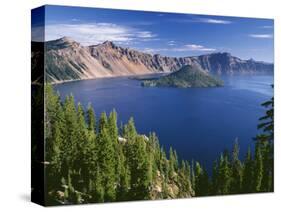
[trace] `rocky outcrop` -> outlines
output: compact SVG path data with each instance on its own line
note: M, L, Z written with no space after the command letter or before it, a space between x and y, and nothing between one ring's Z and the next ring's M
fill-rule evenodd
M67 37L63 38L45 43L45 75L48 82L57 83L67 81L107 77L138 75L166 72L172 72L176 71L185 65L194 65L199 67L204 70L213 74L257 73L268 72L273 72L273 64L251 60L243 60L233 56L228 53L216 53L199 56L189 57L172 57L162 56L158 54L153 55L128 48L124 48L116 45L112 42L108 41L98 45L87 46L83 46L77 42ZM32 63L37 64L38 53L32 51ZM42 43L32 43L33 49L36 50L36 45L42 45ZM32 67L34 72L38 69L37 65Z

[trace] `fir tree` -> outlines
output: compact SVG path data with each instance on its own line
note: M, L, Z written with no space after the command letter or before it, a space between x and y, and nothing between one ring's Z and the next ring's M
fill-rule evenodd
M121 153L119 156L120 162L120 176L119 183L117 189L117 199L122 201L129 200L130 198L128 194L129 194L130 184L130 172L129 167L124 154L122 150Z
M100 135L102 131L102 130L107 129L108 125L108 122L106 112L102 112L99 120L99 131L98 131Z
M230 188L230 193L235 194L240 193L241 191L242 182L243 172L242 164L240 160L239 159L239 149L238 140L236 140L233 148L232 157L231 169L233 170L231 172L232 174Z
M206 170L205 171L197 161L195 164L195 196L204 196L208 195L209 184L208 180L208 176Z
M96 118L94 110L92 106L91 105L90 103L88 106L87 112L88 126L88 130L93 133L95 134L97 130L96 127Z
M169 152L169 178L171 178L172 179L175 175L176 164L176 160L173 149L171 148L173 147L170 147Z
M218 179L219 183L218 188L218 194L228 194L230 189L231 172L230 167L228 154L226 153L224 154L222 154L220 158L218 173Z
M256 192L260 192L261 190L262 181L263 177L263 159L261 147L259 143L257 143L256 146L255 153L254 176L254 188Z
M212 195L217 195L219 191L218 192L219 182L220 184L219 179L219 171L218 162L216 159L213 164L212 170L212 174L211 185L210 191Z
M243 178L242 183L242 192L245 193L249 193L254 192L253 179L254 178L253 171L253 164L251 152L251 151L250 147L247 152L246 158L244 164Z
M100 123L100 132L97 139L97 147L98 165L100 169L101 173L102 183L104 190L104 200L107 201L114 201L116 197L115 182L115 168L114 157L115 155L114 151L114 147L109 135L108 131L104 124L107 122L104 122L106 116L104 114L101 118Z
M110 114L108 120L108 128L109 136L113 145L115 154L114 158L115 158L114 162L115 168L115 174L116 178L115 181L119 184L120 179L121 165L120 156L122 153L121 147L118 143L118 135L117 118L117 114L115 110L113 110Z
M139 200L148 199L149 197L149 187L151 182L148 180L150 180L149 175L149 165L148 156L146 152L146 144L144 140L141 136L138 136L136 142L133 143L131 149L132 153L130 158L128 158L130 165L131 180L131 184L130 195L133 200Z

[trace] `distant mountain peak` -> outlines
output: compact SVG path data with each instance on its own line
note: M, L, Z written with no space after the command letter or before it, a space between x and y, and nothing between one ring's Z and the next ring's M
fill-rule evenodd
M218 55L228 57L232 57L231 53L227 52L216 52L209 54L212 55Z
M77 43L75 40L70 37L66 36L63 37L56 40L59 41L66 43Z
M66 36L62 37L58 39L50 41L47 42L47 48L50 49L61 49L71 47L76 48L81 45L80 44L71 38Z
M115 47L116 45L111 41L108 40L102 43L103 46Z

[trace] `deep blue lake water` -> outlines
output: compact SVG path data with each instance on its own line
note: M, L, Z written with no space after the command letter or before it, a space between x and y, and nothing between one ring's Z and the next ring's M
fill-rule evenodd
M89 102L91 102L98 116L103 111L109 113L113 108L117 109L119 122L126 123L129 118L133 115L138 132L147 134L153 130L158 135L160 142L167 150L171 146L176 150L180 158L191 160L197 160L204 164L209 170L214 160L218 157L220 153L226 149L231 150L236 138L239 140L241 158L243 158L249 146L253 147L254 143L252 139L258 132L257 127L259 117L263 116L265 109L259 105L273 96L273 90L270 85L273 83L273 76L255 76L244 75L240 76L226 76L222 77L225 83L225 87L215 88L145 88L140 86L140 81L126 78L116 78L100 79L72 82L61 84L55 86L63 98L71 93L75 96L76 102L81 102L86 109Z

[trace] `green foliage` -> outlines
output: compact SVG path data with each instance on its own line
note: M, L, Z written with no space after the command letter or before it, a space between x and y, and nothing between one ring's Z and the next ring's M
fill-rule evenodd
M98 165L100 169L101 170L102 170L101 174L103 189L104 187L104 197L105 201L114 201L116 197L115 184L115 173L114 146L111 139L108 131L107 128L105 128L101 127L100 132L100 133L97 138L97 155Z
M231 172L232 176L230 184L230 193L233 194L237 194L241 192L242 187L243 169L241 161L239 159L239 147L238 140L236 140L233 148L232 155Z
M88 129L91 133L92 132L96 133L97 130L96 125L96 118L94 110L92 106L91 105L90 103L88 106L87 114L88 122Z
M129 158L128 157L129 162L131 177L131 184L130 195L133 200L137 200L148 199L149 195L149 187L150 183L149 179L149 166L148 155L146 151L146 144L143 138L139 136L138 136L135 142L129 145L132 145L131 149L132 153Z
M254 186L253 182L254 176L254 161L252 159L251 151L249 147L244 164L243 174L242 187L242 192L245 193L250 193L254 192Z
M227 153L224 153L223 155L222 153L219 161L218 176L219 185L218 183L218 194L228 194L230 190L231 171L230 167L229 158L229 157Z
M195 164L195 192L196 196L207 196L209 193L209 179L206 170L205 171L197 161Z
M257 143L255 153L254 168L254 188L256 192L260 192L261 190L261 186L263 175L263 159L261 147L259 143Z
M259 119L260 120L260 124L258 125L258 129L262 129L263 133L258 135L256 138L256 140L261 141L273 142L274 134L274 100L273 96L270 100L263 103L262 104L263 107L268 108L269 108L264 116Z

